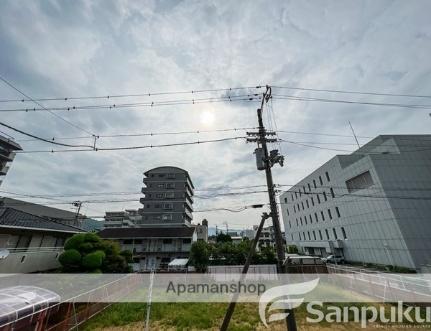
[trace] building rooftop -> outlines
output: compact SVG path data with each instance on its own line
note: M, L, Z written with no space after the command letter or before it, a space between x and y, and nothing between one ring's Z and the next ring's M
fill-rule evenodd
M43 231L47 231L64 232L71 233L86 232L79 228L61 223L59 222L42 217L37 216L18 210L9 207L3 208L0 207L0 227L8 227L26 229L30 229Z
M98 233L101 238L113 239L128 238L190 238L195 231L195 227L177 227L173 228L167 227L165 228L159 227L155 228L109 228L105 229Z
M9 148L12 150L22 150L21 146L13 140L5 137L1 135L0 136L0 144L4 145L4 144L8 145L8 149Z

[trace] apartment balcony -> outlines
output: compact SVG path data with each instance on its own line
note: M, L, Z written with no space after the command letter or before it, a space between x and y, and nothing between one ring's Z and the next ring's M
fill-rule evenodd
M13 160L15 157L16 153L3 149L0 148L0 159L7 161L13 161Z
M4 175L2 176L6 175L10 168L6 163L4 166L0 168L0 175Z

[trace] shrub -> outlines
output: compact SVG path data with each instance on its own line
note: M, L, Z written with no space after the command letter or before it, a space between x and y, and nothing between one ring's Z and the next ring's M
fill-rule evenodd
M65 251L66 250L73 249L79 249L79 247L85 240L85 234L83 233L79 233L81 234L76 234L67 240L64 246Z
M102 266L103 260L105 257L105 253L101 251L95 251L97 252L90 253L84 256L82 260L82 266L87 269L91 270L98 269Z
M76 267L80 265L81 261L81 254L75 249L69 249L62 253L59 257L59 261L63 266L68 267Z

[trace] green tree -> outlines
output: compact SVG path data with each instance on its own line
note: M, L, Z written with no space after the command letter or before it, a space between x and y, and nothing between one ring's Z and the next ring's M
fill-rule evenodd
M219 243L232 242L232 239L230 235L222 233L219 233L216 237L216 242Z
M210 251L207 243L203 241L198 241L193 243L191 248L190 255L191 264L193 265L198 272L204 272L206 271L209 264Z
M59 257L63 272L92 272L115 273L123 273L131 271L128 263L131 259L131 252L127 251L122 252L118 243L112 241L102 240L96 233L80 233L73 236L67 240L64 246L65 250Z

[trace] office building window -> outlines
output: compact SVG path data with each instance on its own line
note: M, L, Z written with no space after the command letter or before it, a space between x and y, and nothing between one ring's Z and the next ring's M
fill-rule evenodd
M321 176L319 176L319 179L320 185L323 185L323 181Z
M329 183L330 181L329 173L327 172L325 172L326 178Z
M304 215L304 219L306 226L307 224L307 217L308 216Z
M299 240L301 241L302 240L301 235L301 233L297 233L299 234Z
M302 210L304 210L304 204L301 200Z
M336 230L334 227L333 230L334 238L337 240L338 239Z
M330 220L332 220L332 214L330 209L328 209L328 215Z
M309 217L311 225L313 223L312 216L310 213Z
M313 215L315 215L316 224L318 221L318 216L317 212Z
M306 200L306 204L307 208L309 208L309 204L308 200Z
M314 206L314 198L312 196L311 199L312 206Z
M323 192L324 200L327 201L327 197L326 192Z
M301 216L300 219L301 226L303 226L303 221Z
M367 171L346 181L346 185L349 193L351 193L359 190L364 189L371 187L374 183L372 179L371 175L369 171Z
M313 236L314 240L317 240L315 231L313 229Z
M311 187L309 183L307 184L308 188L309 193L311 191Z
M321 203L320 199L320 195L318 194L317 193L317 198L319 205Z
M323 211L321 211L321 216L323 221L325 221L325 219Z
M314 188L317 188L316 183L315 179L314 181L313 179L313 184Z
M322 234L321 230L319 230L319 234L320 240L323 240Z
M346 240L347 238L347 237L344 227L341 227L342 235L343 235L343 239Z
M330 239L328 229L325 229L325 231L327 239L328 241Z
M303 233L303 237L305 241L306 240L306 236L304 231Z
M310 232L309 231L307 232L308 236L308 240L311 240Z
M340 218L341 215L340 214L339 208L337 207L335 207L336 213L337 213L337 217Z
M331 186L330 190L331 196L333 198L335 198L335 196L333 188Z

